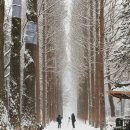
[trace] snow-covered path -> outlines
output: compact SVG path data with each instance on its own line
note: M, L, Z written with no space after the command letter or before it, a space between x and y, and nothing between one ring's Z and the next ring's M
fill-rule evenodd
M75 124L76 128L74 128L76 129L72 128L71 122L65 121L63 119L61 129L58 129L57 126L57 122L52 122L48 125L47 126L44 130L99 130L99 128L97 128L97 129L90 126L86 124L85 123L78 120L78 122L77 120Z

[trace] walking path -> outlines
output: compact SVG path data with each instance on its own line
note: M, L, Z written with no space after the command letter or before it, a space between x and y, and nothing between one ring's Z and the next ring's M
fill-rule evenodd
M72 126L71 121L65 121L63 120L62 122L61 129L58 129L57 126L57 122L52 122L48 125L47 126L44 130L73 130L71 129L75 130L73 129L78 130L99 130L99 128L97 128L97 129L90 126L86 124L85 123L78 120L77 122L76 120L75 127L76 128L72 128Z

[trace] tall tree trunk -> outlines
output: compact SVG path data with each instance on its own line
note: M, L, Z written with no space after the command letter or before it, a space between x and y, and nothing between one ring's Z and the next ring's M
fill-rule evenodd
M11 32L12 40L11 52L10 63L10 77L11 75L10 84L10 92L11 92L9 113L10 119L11 124L14 129L19 129L20 127L20 56L21 40L21 0L15 1L17 0L13 0L12 18L12 28Z
M37 24L36 22L37 26L37 31L36 29L37 35L37 39L36 54L36 116L37 122L39 125L41 117L40 112L40 89L41 91L40 86L40 64L39 59L40 61L39 57L40 59L39 54L40 56L39 51L39 47L40 41L39 43L40 38L39 40L40 30L38 28L38 17L37 20ZM38 12L36 8L36 12L38 16ZM35 4L37 4L36 2Z
M108 84L108 91L111 90L111 84L109 83L111 79L110 71L111 71L109 59L110 57L110 46L111 46L115 43L111 42L113 41L111 40L115 33L114 31L114 27L115 17L114 18L115 14L115 1L111 1L110 5L109 9L110 7L111 12L109 16L110 21L107 23L110 25L108 25L110 28L110 32L113 32L110 34L106 35L105 39L106 45L106 69ZM115 108L113 98L112 96L108 94L108 97L111 111L111 115L112 117L115 116Z
M110 72L110 64L108 60L109 60L109 54L110 52L109 45L106 45L106 71L107 75L108 87L108 91L112 90L110 89L112 88L110 83L109 83L111 79ZM114 117L115 115L115 107L114 103L113 98L112 96L108 94L108 97L111 111L111 116ZM107 40L105 41L107 42ZM107 38L106 37L106 39L107 39ZM108 44L109 43L107 43L107 44Z
M89 76L90 76L89 80L90 84L89 89L89 124L93 125L93 97L94 83L94 63L93 65L94 59L94 51L93 53L94 49L93 46L94 48L93 41L93 25L92 27L93 23L93 2L90 0L89 0L90 8L89 7L90 20L89 25L90 23L90 27L89 30L90 28L89 33L89 41L88 46L89 44L89 51L90 49L89 53L89 57L88 55L89 59Z
M87 84L88 80L87 82L87 77L85 77L84 88L85 93L84 96L85 96L84 99L85 103L84 106L84 110L85 114L84 112L84 116L85 124L88 119L88 86L87 88L88 82Z
M44 43L43 48L43 66L44 64L43 69L43 123L45 127L47 122L47 121L46 117L47 119L47 74L46 70L47 66L47 53L46 55L47 49L47 18L46 14L48 12L46 11L44 12L46 12L44 15L43 13L43 43L44 41L43 45ZM47 0L45 0L44 3L43 7L43 11L46 10L47 8Z
M113 98L112 96L108 95L109 103L110 103L111 115L113 118L115 115L115 107L114 103ZM109 92L111 89L111 85L112 84L108 83L108 88ZM109 81L111 80L109 75L108 77L107 77Z
M94 93L95 97L94 103L96 107L94 109L95 117L94 121L95 123L95 127L98 128L99 126L99 90L100 84L99 86L100 77L99 79L100 74L99 73L99 5L98 1L96 1L96 6L95 4L96 7L95 8L96 12L95 10L96 14L96 65L95 70L96 68L95 75L95 95Z
M99 97L100 103L100 129L103 130L105 126L105 103L104 88L104 0L100 0L100 22L99 20L100 24L100 53L99 51L100 59L99 57L100 61L99 67L100 79L100 90L99 88L100 94L100 99Z
M1 15L0 22L0 101L1 99L3 103L4 102L5 96L4 79L4 54L3 50L4 46L4 32L3 28L4 24L4 8L5 4L4 6L4 0L2 0L0 4L0 17Z
M39 85L37 89L36 86L40 84L35 81L39 81L38 80L38 79L36 80L36 76L39 76L39 73L37 73L38 58L37 60L38 57L39 59L38 54L40 52L37 52L38 45L36 40L37 34L36 35L37 29L37 0L28 0L27 3L27 10L28 10L26 14L27 20L26 29L25 46L25 61L24 78L24 87L23 104L23 108L24 118L26 121L30 121L30 124L29 122L28 127L32 127L30 126L32 125L34 129L36 126L36 119L39 120L37 116L37 110L39 111L37 108L36 110L36 105L38 105L39 107L39 95L38 96L36 99L36 93L37 94L39 94L39 93ZM36 104L36 100L37 99L38 103L38 104Z
M1 18L0 19L0 119L4 118L2 117L4 113L5 109L4 111L6 104L6 93L4 83L4 54L3 50L4 46L4 29L3 31L4 23L4 11L5 5L4 0L1 0L0 5L0 14Z
M85 59L84 60L85 66L87 66L87 68L85 72L86 76L85 77L84 87L85 99L84 98L85 102L86 105L85 106L85 124L87 119L88 121L89 117L89 95L90 81L89 67L89 63L87 59L86 61L86 57L88 60L89 54L89 50L90 49L85 49L84 52ZM86 41L89 41L89 30L87 27L84 31L84 34L86 38ZM89 12L88 11L87 7L85 10L85 17L87 17ZM88 44L90 43L88 43L84 45L85 47L86 48L88 48ZM86 24L89 22L86 18L85 21ZM88 6L87 4L86 6Z
M91 122L94 127L94 104L95 106L94 101L94 95L95 97L94 92L94 80L95 82L94 77L95 79L94 72L94 29L93 25L94 27L93 22L94 22L93 17L93 13L94 9L93 11L93 5L94 5L92 0L90 0L90 58L91 62L90 60L91 68L91 80L90 78L91 82L91 96L92 94L91 98L92 96L91 103L91 110L92 114L91 112L92 118L91 116L92 120Z

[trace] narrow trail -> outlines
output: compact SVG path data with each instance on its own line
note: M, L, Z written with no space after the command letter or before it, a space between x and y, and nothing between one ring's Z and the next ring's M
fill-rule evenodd
M99 130L99 128L97 128L97 129L90 126L79 120L77 120L75 124L75 128L72 128L71 120L70 122L68 121L63 120L62 122L61 129L58 129L57 126L57 122L52 122L48 125L47 126L44 130Z

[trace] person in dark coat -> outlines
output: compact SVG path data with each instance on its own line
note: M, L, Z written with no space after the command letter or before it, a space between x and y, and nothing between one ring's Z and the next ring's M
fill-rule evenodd
M39 128L41 129L39 130L41 130L45 129L44 128L41 123Z
M58 123L58 128L61 128L61 125L62 121L61 123L62 118L61 115L58 115L57 119L56 119Z
M38 124L40 125L37 125L37 130L43 130L44 128L42 124Z
M72 124L73 128L75 128L75 121L76 121L74 113L73 112L71 116Z

